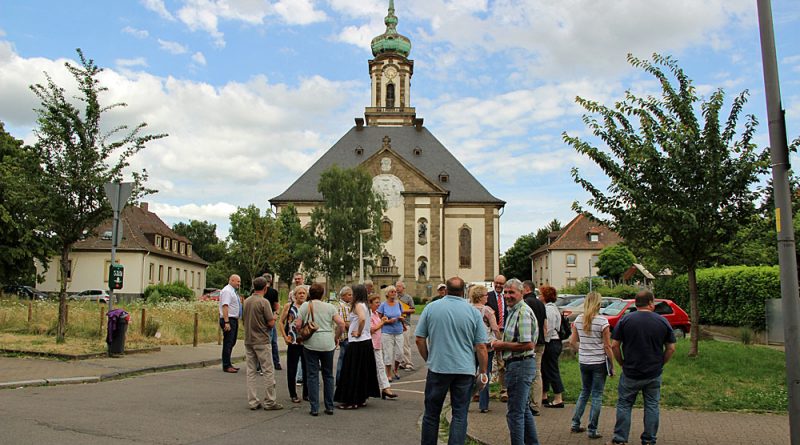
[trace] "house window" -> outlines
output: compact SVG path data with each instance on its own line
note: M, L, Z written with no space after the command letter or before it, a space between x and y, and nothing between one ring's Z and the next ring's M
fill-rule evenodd
M468 226L464 225L459 231L459 268L471 268L471 230Z
M549 256L545 256L544 258L545 264L545 269L549 269Z
M590 242L599 242L599 234L593 233L589 235Z
M185 269L184 268L183 275L183 280L184 284L187 284L188 282L188 271Z
M148 277L149 283L153 283L154 281L155 266L154 263L150 263L149 266L149 272Z
M566 255L566 266L569 267L576 267L577 263L577 255L575 254L571 254L571 253Z
M167 278L166 282L171 284L172 280L172 267L168 267L167 270Z
M192 255L192 246L193 245L189 244L187 246L187 256L191 257Z
M193 270L191 273L191 286L189 287L194 288L195 286L195 273Z
M165 250L169 250L170 248L170 239L168 238L164 238L163 241L163 247Z
M596 267L596 266L599 261L599 254L595 254L593 255L592 256L592 267Z
M186 253L186 244L182 242L180 244L180 253L181 255L185 255Z
M577 285L577 279L575 278L568 278L567 281L567 286L569 287L573 287Z
M172 243L172 252L174 253L178 253L178 244L179 244L177 240L173 240Z
M158 274L158 282L162 284L163 284L163 275L164 269L163 271L164 266L163 265L159 265Z
M202 285L201 274L201 272L198 272L197 275L198 282L197 284L197 288L200 289Z
M159 249L162 247L162 239L161 235L155 235L155 247Z

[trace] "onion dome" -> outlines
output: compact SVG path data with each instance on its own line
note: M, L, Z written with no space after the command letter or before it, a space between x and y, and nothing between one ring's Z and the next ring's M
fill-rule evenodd
M407 58L411 49L411 44L410 39L398 33L396 29L398 20L394 13L394 1L390 0L388 14L385 18L386 29L385 33L374 38L371 43L372 52L374 56L385 53L395 53Z

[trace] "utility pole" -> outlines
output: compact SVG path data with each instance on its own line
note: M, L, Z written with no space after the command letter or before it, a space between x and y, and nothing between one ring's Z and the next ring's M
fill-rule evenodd
M104 189L113 211L112 235L111 254L111 264L109 270L109 289L108 312L113 309L114 291L115 287L112 283L118 270L116 264L116 250L122 237L122 226L119 218L120 214L131 194L134 183L125 183L115 182L105 184ZM120 287L122 278L122 270L119 266L119 272Z
M800 361L800 302L800 295L798 291L798 283L796 250L793 229L790 188L788 176L790 167L783 107L781 101L771 4L770 0L757 0L762 56L768 119L778 247L784 328L790 438L791 445L800 445Z

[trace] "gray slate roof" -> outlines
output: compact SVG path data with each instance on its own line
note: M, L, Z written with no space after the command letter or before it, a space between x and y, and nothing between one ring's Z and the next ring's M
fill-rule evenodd
M450 193L447 202L493 204L504 205L505 201L500 200L487 191L479 181L425 128L418 130L414 127L374 127L366 126L359 130L353 127L283 193L271 199L271 203L287 202L322 201L323 197L317 190L318 181L323 171L334 165L344 168L352 168L367 160L383 148L383 136L389 136L392 150L424 174L428 180ZM440 172L450 175L447 183L439 182ZM362 155L356 155L355 150L359 146L364 149ZM413 151L418 146L421 150L421 155L415 155Z

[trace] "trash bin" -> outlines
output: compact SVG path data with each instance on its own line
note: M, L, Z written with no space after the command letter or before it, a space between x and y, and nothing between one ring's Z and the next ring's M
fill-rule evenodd
M124 353L125 338L126 336L127 328L130 318L130 314L121 309L114 309L107 314L108 318L107 335L108 352L109 356L116 355L120 355Z

